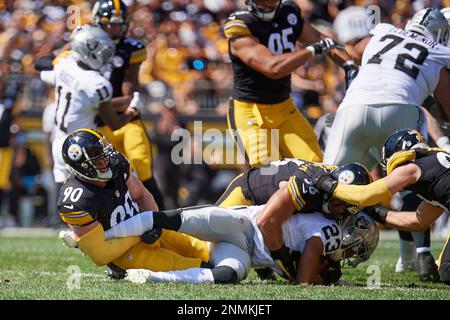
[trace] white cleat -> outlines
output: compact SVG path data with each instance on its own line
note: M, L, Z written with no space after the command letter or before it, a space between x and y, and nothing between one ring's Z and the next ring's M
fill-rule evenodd
M403 262L401 257L399 257L396 264L395 271L396 273L400 273L408 271L414 271L417 269L416 266L417 264L416 259L411 260L404 263Z
M144 269L128 269L125 278L125 280L138 284L143 284L147 282L151 282L151 271Z

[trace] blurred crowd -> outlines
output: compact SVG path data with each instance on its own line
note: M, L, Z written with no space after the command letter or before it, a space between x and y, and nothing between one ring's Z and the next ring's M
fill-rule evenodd
M152 136L164 155L164 148L171 148L166 138L170 135L170 127L182 126L177 117L185 115L200 119L213 116L224 118L233 80L227 42L223 34L223 25L228 15L233 11L245 9L244 0L123 0L129 6L130 20L129 35L145 43L147 50L147 59L141 67L139 79L147 103L145 113L161 115L161 123L156 125ZM34 67L36 59L62 47L69 39L71 31L76 25L90 22L93 1L79 0L0 0L0 105L13 108L14 123L19 123L24 113L31 111L41 112L51 102L53 89L41 83ZM344 71L326 58L319 56L311 60L294 73L292 79L292 96L297 106L313 124L324 114L335 112L345 93ZM415 12L427 6L442 7L450 6L450 0L296 0L302 9L304 18L312 22L320 31L333 36L342 42L346 42L345 33L339 33L338 14L350 6L369 7L375 4L379 10L381 22L388 22L402 28ZM188 169L180 168L176 171L163 169L173 176L172 181L181 184L177 192L168 187L165 196L173 200L174 206L187 204L179 201L180 197L198 203L198 194L182 195L188 190L206 190L215 176L206 165ZM41 194L40 190L22 183L20 195L28 193ZM43 175L42 162L36 164L32 175ZM29 148L22 152L24 158L36 157ZM227 183L219 179L217 190ZM10 204L10 210L19 210L15 204ZM211 192L211 201L217 196L216 192ZM168 162L160 158L161 167ZM177 177L186 176L185 183ZM198 183L193 186L191 177ZM26 140L20 145L27 146ZM30 183L37 183L35 178Z

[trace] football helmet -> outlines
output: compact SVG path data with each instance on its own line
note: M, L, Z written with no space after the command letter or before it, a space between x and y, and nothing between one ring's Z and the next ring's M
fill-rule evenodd
M421 10L415 13L413 17L409 20L405 27L405 30L413 31L418 33L441 44L446 45L449 38L450 28L446 18L443 13L442 13L437 9L429 7Z
M387 138L382 148L382 160L380 164L385 171L388 159L395 153L402 150L409 150L413 148L416 144L426 143L423 135L418 131L414 129L402 129L395 132Z
M367 214L360 210L357 214L346 217L342 223L342 231L343 235L341 248L343 251L343 257L342 255L343 264L351 267L355 267L360 263L367 261L376 249L379 239L379 230L374 220Z
M98 26L105 29L105 27L118 26L119 28L118 33L110 36L115 40L120 38L124 36L128 30L129 24L128 10L126 5L120 0L99 0L94 3L92 12L93 16L93 21L94 25Z
M105 31L98 27L85 25L77 27L72 33L71 38L71 45L72 55L78 60L89 66L91 68L98 71L102 71L103 68L110 64L115 50L115 44Z
M72 132L64 141L62 149L62 155L68 169L74 174L84 179L98 181L107 181L113 178L117 175L118 154L106 138L100 133L91 129L84 128Z
M245 3L249 11L250 12L257 17L264 21L272 21L275 17L280 6L282 2L281 0L277 0L274 4L274 5L273 9L265 9L259 4L257 3L261 1L255 0L246 0Z
M348 184L361 185L365 185L371 183L372 179L368 171L365 166L357 162L354 162L349 164L341 166L337 169L332 172L333 177L339 182Z
M446 18L449 25L450 27L450 7L447 7L443 9L442 8L441 12L445 17ZM450 47L450 38L447 42L447 46Z

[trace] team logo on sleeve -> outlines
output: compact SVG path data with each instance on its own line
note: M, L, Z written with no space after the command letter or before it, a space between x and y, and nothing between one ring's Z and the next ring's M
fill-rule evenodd
M354 173L353 172L349 170L346 170L339 174L338 181L342 183L350 184L354 181L355 177Z
M293 13L292 13L288 15L287 19L288 23L292 26L296 25L298 23L298 19L296 15Z
M73 144L71 145L70 145L67 152L70 159L74 161L77 161L81 159L82 155L82 151L81 147L77 144Z

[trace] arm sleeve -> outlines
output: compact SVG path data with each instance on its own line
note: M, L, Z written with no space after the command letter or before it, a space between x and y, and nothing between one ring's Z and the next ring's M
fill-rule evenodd
M78 247L87 255L99 266L104 265L113 261L121 256L133 246L139 242L141 238L135 237L131 237L106 241L103 227L99 223L96 227L81 237L78 242Z
M341 183L339 183L336 189L333 194L333 196L351 204L364 207L369 206L375 205L388 199L392 198L392 193L388 189L383 178L368 185L352 185Z
M248 27L245 21L236 16L232 16L232 18L230 17L226 22L224 26L224 33L227 39L231 39L240 37L251 36L251 32Z
M147 212L143 212L128 219L116 225L110 229L105 232L105 236L106 240L117 238L121 238L133 236L141 236L145 232L152 229L153 225L153 214L152 210Z

